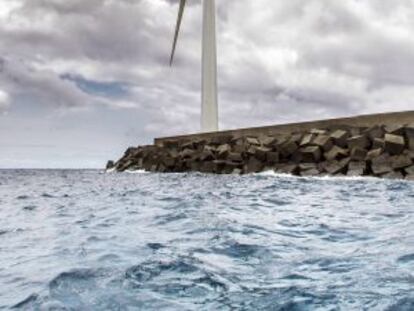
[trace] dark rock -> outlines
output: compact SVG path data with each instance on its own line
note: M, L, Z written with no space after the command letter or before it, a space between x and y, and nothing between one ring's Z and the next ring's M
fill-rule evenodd
M327 152L324 153L324 155L325 159L329 161L333 160L337 160L345 158L349 156L349 151L340 147L336 146L333 146L331 150Z
M413 165L413 160L412 162L411 158L406 155L401 155L397 156L393 156L389 158L391 165L391 167L394 169L401 169L409 167L412 165Z
M329 136L334 140L334 144L340 147L345 148L347 147L347 139L348 139L350 135L349 132L344 130L338 129Z
M405 147L405 143L404 138L405 137L391 134L386 134L385 137L385 151L391 155L397 155L402 153Z
M333 146L333 142L330 136L322 134L317 136L316 137L313 141L313 144L320 147L324 151L326 152L330 150Z
M106 168L107 170L111 169L115 167L115 165L114 161L111 160L107 162Z
M321 158L321 152L320 147L316 146L310 146L302 148L298 151L300 152L302 162L319 162Z
M367 170L367 166L366 162L361 162L363 161L357 162L358 161L353 161L349 163L348 167L348 171L347 176L351 176L355 177L360 176L366 175L365 174Z
M367 150L356 147L351 150L351 160L356 161L364 161L367 155Z
M357 135L359 136L354 136L348 139L347 141L349 149L351 150L355 148L364 149L368 149L370 145L370 142L366 135Z

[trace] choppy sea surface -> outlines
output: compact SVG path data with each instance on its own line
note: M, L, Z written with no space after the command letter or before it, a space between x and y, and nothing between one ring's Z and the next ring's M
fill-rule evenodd
M0 309L35 310L407 310L414 310L414 183L371 179L319 178L300 178L268 174L244 176L219 176L196 174L122 174L85 170L1 170L0 175Z

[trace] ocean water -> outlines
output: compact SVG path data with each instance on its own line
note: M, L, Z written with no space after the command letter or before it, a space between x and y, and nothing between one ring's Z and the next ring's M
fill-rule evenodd
M33 310L407 310L414 310L414 183L371 179L319 178L300 178L267 174L244 176L217 176L197 174L107 174L101 171L17 170L2 170L0 174L0 309Z

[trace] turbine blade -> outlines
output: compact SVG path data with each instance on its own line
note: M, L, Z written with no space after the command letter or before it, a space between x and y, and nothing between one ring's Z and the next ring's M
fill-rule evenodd
M174 58L177 42L179 33L184 10L186 4L186 0L180 0L178 16L177 21L174 38L171 56L170 61L170 66L172 65Z

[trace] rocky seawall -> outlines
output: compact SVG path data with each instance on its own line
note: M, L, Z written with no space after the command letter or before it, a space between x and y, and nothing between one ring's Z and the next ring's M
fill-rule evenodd
M413 124L397 124L377 125L369 127L341 125L334 124L324 128L316 128L280 133L252 135L238 133L232 134L209 135L206 139L201 136L164 139L156 144L146 146L130 147L118 162L109 161L107 167L120 172L128 170L142 170L165 173L174 172L196 172L220 174L246 174L272 170L278 173L284 173L302 176L373 176L383 178L414 180L414 121Z

